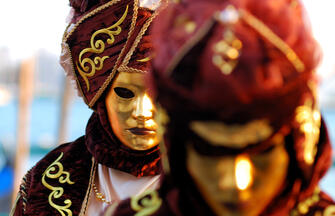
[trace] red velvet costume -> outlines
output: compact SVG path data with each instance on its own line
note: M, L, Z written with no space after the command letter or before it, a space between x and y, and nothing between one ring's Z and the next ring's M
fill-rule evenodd
M318 183L331 165L331 148L325 124L320 119L318 126L319 139L314 141L316 153L311 164L304 157L304 152L310 137L300 129L304 123L298 121L296 116L299 106L312 110L316 109L315 89L316 81L314 71L319 60L320 53L317 45L306 22L304 9L298 1L288 0L230 0L226 1L214 0L181 0L172 2L155 21L153 31L156 56L149 82L158 101L170 116L165 141L167 147L170 169L166 174L164 182L160 190L138 197L133 197L107 209L105 215L132 215L136 214L155 215L215 215L202 197L186 168L185 145L190 140L201 154L212 156L233 155L241 151L247 154L254 154L268 148L269 144L268 140L276 134L285 136L285 148L289 155L290 159L286 180L280 191L263 211L261 215L328 215L335 215L335 202L318 188ZM238 151L232 148L213 146L190 130L189 123L195 120L216 120L231 124L243 124L259 118L267 118L274 131L271 137L252 146ZM231 29L244 46L236 46L239 53L237 62L227 54L219 53L226 63L221 65L213 59L217 53L216 46L224 37L224 31ZM235 14L222 14L229 5L234 5L240 16L236 22Z
M84 215L87 207L88 200L92 190L96 168L98 163L139 177L156 175L160 173L160 155L158 146L145 151L138 151L132 150L121 143L116 137L110 125L105 105L105 95L120 67L126 67L130 70L147 71L150 67L150 61L138 61L151 55L152 47L147 29L157 13L146 8L140 8L138 0L99 0L92 1L84 0L80 1L70 0L70 4L73 8L74 16L64 35L62 49L61 63L68 74L76 81L78 90L88 106L94 110L86 128L86 134L73 142L62 145L50 152L25 175L21 184L17 202L12 213L16 215Z

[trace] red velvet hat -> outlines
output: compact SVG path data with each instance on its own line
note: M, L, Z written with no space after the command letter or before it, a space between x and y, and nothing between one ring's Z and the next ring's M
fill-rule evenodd
M76 81L79 92L83 97L86 104L91 108L93 107L114 78L117 71L124 70L143 73L147 71L150 65L151 55L151 43L148 43L147 31L153 19L159 13L147 8L141 7L139 0L113 0L109 1L105 0L96 1L80 0L70 0L70 5L73 7L74 13L73 17L64 35L62 45L62 53L60 62L67 73Z
M284 128L288 129L295 126L295 115L299 106L303 106L307 103L312 113L316 106L315 96L316 82L314 71L320 58L320 50L312 35L311 31L305 18L304 10L298 1L286 0L275 1L267 0L259 4L255 0L219 1L182 0L172 4L157 18L153 29L153 33L156 56L154 63L154 70L152 75L155 80L153 89L157 89L158 100L169 113L184 113L184 117L220 120L230 125L238 124L242 125L257 120L266 119L273 133Z

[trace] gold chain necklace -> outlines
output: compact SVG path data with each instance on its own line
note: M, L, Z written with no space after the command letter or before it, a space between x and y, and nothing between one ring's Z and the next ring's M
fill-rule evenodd
M98 189L95 184L94 182L93 184L93 189L95 193L96 198L99 200L108 204L112 204L112 201L107 201L104 195L98 191Z

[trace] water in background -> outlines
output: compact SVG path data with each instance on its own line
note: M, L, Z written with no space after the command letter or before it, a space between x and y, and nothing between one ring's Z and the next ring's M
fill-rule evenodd
M60 99L50 98L38 98L33 101L31 113L30 137L31 151L30 160L26 167L27 171L31 167L47 153L56 146L58 129L60 116ZM5 106L0 106L0 193L0 216L2 215L1 213L9 211L13 174L12 168L14 159L16 138L17 116L17 101L13 101ZM78 98L72 102L69 116L68 127L68 141L72 141L83 135L84 135L87 122L92 112L82 101L82 100ZM335 163L332 168L321 182L321 188L327 192L333 197L335 197ZM334 148L335 150L335 110L328 110L324 109L322 112L327 125Z

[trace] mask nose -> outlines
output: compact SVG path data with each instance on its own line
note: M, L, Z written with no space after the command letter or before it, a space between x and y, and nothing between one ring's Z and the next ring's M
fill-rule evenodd
M231 190L235 190L236 188L235 174L234 165L234 158L224 158L226 159L221 159L217 165L217 170L219 177L219 181L218 183L219 189L226 191Z
M134 107L135 105L134 110L132 114L133 118L140 120L142 119L145 120L153 118L154 106L150 98L147 94L145 94L143 95L138 97L135 102Z

